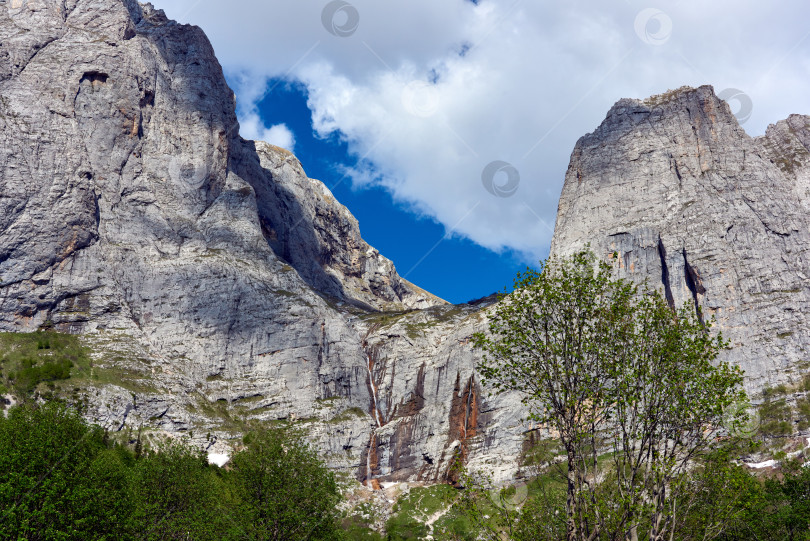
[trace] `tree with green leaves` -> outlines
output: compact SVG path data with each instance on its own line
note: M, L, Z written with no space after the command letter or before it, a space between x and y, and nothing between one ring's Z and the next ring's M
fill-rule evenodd
M762 535L763 531L757 526L758 520L753 518L754 514L768 515L764 508L766 499L763 483L749 472L744 465L734 459L749 450L736 444L749 442L724 442L704 457L690 475L682 477L678 489L680 514L674 518L676 523L674 529L679 539L702 541L718 540L783 539L788 537Z
M0 413L0 539L121 539L121 524L126 522L128 511L126 474L116 450L108 448L104 440L104 432L98 427L90 426L72 409L57 403L11 408L7 418Z
M333 475L299 436L287 429L262 428L246 437L246 447L235 454L229 468L222 469L208 464L206 456L180 439L170 439L148 448L138 457L125 445L116 444L103 429L84 420L78 411L60 402L42 404L28 403L10 408L7 417L0 412L0 540L37 539L86 540L245 540L258 539L309 540L344 539L336 507L341 497Z
M344 538L339 526L339 515L336 507L341 497L334 475L326 468L313 449L304 443L301 437L284 428L275 428L247 434L244 439L246 448L235 455L231 462L230 482L238 499L242 502L240 522L245 525L249 539L260 539L284 541L307 540L328 540Z
M479 368L486 382L499 391L519 391L530 410L531 419L546 426L559 439L567 457L566 537L570 540L637 539L640 531L651 540L663 539L674 527L678 510L677 485L693 463L723 431L731 406L745 399L740 370L716 359L725 342L702 323L694 306L673 310L656 291L641 290L629 281L613 278L611 266L598 261L590 251L582 251L569 258L548 260L539 271L528 270L516 278L514 291L490 311L490 335L476 334L475 342L485 353ZM745 414L739 414L731 421L741 422Z
M240 525L229 515L231 500L217 468L208 464L205 454L188 446L184 442L168 440L135 461L132 476L133 506L131 520L131 527L136 538L150 541L178 539L214 540L239 538L230 531L240 532Z

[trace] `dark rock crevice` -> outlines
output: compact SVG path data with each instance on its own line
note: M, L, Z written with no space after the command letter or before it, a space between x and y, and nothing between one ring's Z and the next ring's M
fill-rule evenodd
M684 262L684 268L686 284L692 295L697 316L702 325L705 325L704 319L701 308L698 295L702 295L706 293L706 289L703 285L699 272L689 263L686 250L684 247L682 251Z
M85 72L81 78L79 84L83 84L85 81L89 82L91 86L94 90L100 86L106 84L109 78L109 75L100 71L93 70Z
M664 287L666 300L670 307L675 311L675 304L670 281L670 275L667 260L667 253L663 241L659 235L658 244L658 252L660 259L662 271L661 279Z

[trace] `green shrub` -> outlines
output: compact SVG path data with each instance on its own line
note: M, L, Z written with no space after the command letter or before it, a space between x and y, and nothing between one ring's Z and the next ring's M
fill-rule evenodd
M91 363L88 350L81 345L79 339L75 336L49 331L39 331L32 333L0 333L0 384L5 389L10 390L21 399L27 400L41 383L52 383L69 379L74 373L89 370Z
M101 428L88 426L72 409L52 402L43 406L17 407L11 409L7 418L0 415L0 518L0 530L4 539L107 539L124 538L121 525L127 523L127 471L115 452L108 449Z
M26 404L10 408L8 417L0 416L0 539L57 540L145 540L184 539L203 540L303 539L314 540L347 538L338 523L336 505L341 498L332 474L300 439L285 430L261 430L246 440L247 448L233 457L231 470L208 465L205 455L186 446L182 441L172 440L138 456L126 447L114 444L103 429L89 424L74 410L60 403ZM360 537L354 539L380 539L373 535Z
M386 523L387 541L401 541L418 540L423 538L428 535L428 527L424 524L405 514L398 514L391 517Z
M36 361L29 359L23 359L20 364L17 372L9 374L9 377L13 382L15 388L25 394L29 393L41 383L68 379L70 376L70 371L72 367L72 362L67 359L59 359L55 361L44 361L40 364L36 364Z
M282 427L250 433L244 439L247 448L233 456L227 479L240 503L238 509L238 519L248 539L320 540L338 539L342 536L336 506L341 497L334 475L324 465L315 451L305 444L302 439L287 428Z
M792 421L792 412L784 397L775 401L767 400L760 405L758 409L758 414L760 418L760 423L759 431L761 435L773 437L786 436L792 434L793 430Z
M145 453L143 458L134 463L133 474L133 490L136 504L132 512L131 522L133 531L141 538L153 540L172 539L217 540L229 537L229 528L239 526L230 521L228 515L228 498L224 484L218 471L208 464L204 455L187 447L181 442L167 442L158 447L155 452Z
M351 516L343 519L341 522L341 527L346 533L347 539L351 541L382 541L383 537L377 532L370 529L369 525L355 516Z

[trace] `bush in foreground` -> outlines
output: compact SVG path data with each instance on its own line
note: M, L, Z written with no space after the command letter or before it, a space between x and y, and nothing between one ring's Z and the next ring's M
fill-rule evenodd
M0 539L59 540L162 540L166 539L225 540L273 539L286 541L344 539L336 507L340 494L333 475L303 441L286 429L259 430L247 438L245 449L234 456L231 468L223 469L208 464L205 456L179 442L167 443L138 457L129 449L111 442L103 430L84 421L75 410L58 403L13 407L6 418L0 414Z

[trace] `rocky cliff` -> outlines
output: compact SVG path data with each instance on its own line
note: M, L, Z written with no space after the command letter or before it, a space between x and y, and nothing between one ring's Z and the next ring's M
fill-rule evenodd
M700 307L703 318L716 318L718 327L732 344L724 357L743 366L748 391L801 380L810 367L810 329L808 325L810 294L810 117L795 115L770 127L764 137L750 138L739 125L726 103L718 99L711 87L683 88L644 100L620 99L597 130L577 141L565 178L551 251L556 255L566 255L588 244L605 259L617 258L621 275L660 289L674 306L692 300Z
M211 451L224 452L250 423L293 419L306 429L330 463L370 485L402 480L442 481L454 478L449 466L459 457L504 479L514 474L526 436L519 396L488 394L473 369L480 355L469 342L472 333L486 329L486 302L452 306L400 278L392 263L363 241L357 222L320 181L309 179L297 159L285 150L239 138L233 95L203 31L168 20L162 12L132 0L0 1L0 330L23 331L50 328L81 335L94 352L93 366L70 379L63 391L89 403L88 416L117 432L144 428L146 435L182 435ZM709 87L683 89L646 100L620 100L597 130L578 141L565 180L551 252L565 255L588 243L605 258L617 258L621 273L660 288L674 305L694 299L705 317L714 316L734 347L725 354L745 368L749 390L797 379L807 369L810 175L809 117L793 116L772 126L764 137L751 139Z
M197 443L220 452L248 423L290 419L304 423L333 466L350 470L360 481L406 479L445 480L454 457L513 464L522 441L518 403L507 396L488 400L472 370L476 357L468 338L482 324L474 306L454 307L400 278L391 262L362 240L357 222L320 181L309 179L295 157L280 148L239 138L233 95L203 31L168 20L163 12L131 0L0 1L0 330L30 331L45 327L83 335L96 354L92 369L71 379L72 394L89 399L91 417L116 431L143 425L149 433L184 434Z

